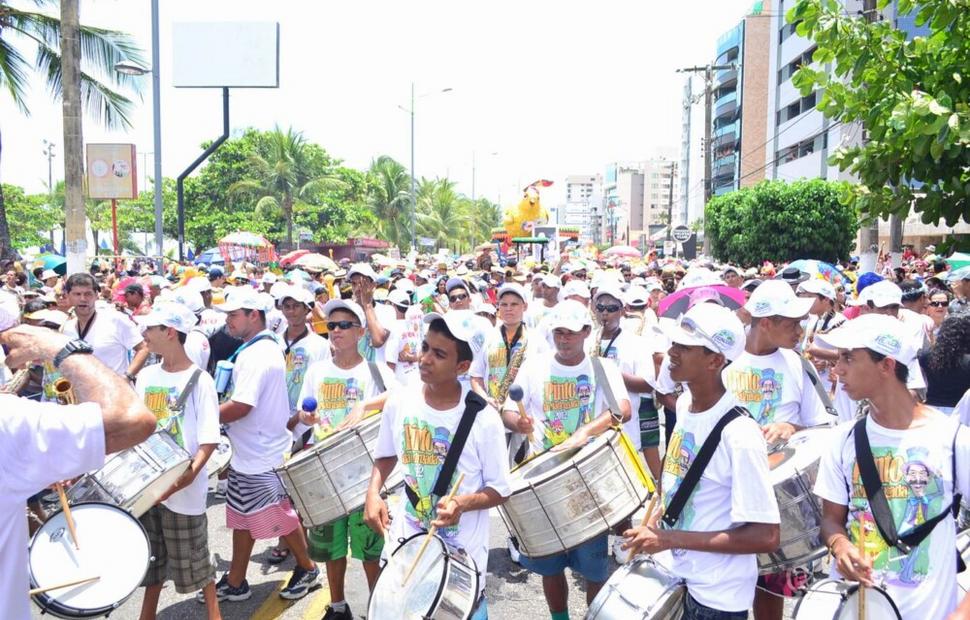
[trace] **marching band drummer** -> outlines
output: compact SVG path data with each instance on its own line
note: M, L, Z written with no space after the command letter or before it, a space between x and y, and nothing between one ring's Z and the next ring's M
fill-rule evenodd
M768 481L767 449L759 425L745 414L727 422L712 457L673 525L665 528L659 522L702 447L720 420L737 405L733 395L726 390L721 376L724 366L743 352L745 339L743 324L730 310L710 303L694 305L668 334L672 342L669 354L671 379L689 386L677 401L677 419L664 461L660 490L662 497L661 509L646 524L626 531L624 546L634 553L655 553L672 550L672 563L665 567L686 581L687 592L683 620L745 620L753 600L758 573L756 553L774 551L780 542L779 514L773 489Z
M555 306L545 320L550 328L556 349L555 355L532 358L519 374L519 382L526 391L522 403L528 415L520 418L515 403L509 400L504 404L502 416L507 428L526 435L536 430L533 451L537 453L549 447L563 450L582 447L590 439L606 431L613 423L612 414L617 415L623 424L631 418L630 404L622 375L611 359L601 359L608 386L601 385L597 380L593 363L584 349L592 327L590 312L576 300L564 300ZM608 534L603 534L568 552L547 558L533 559L521 556L521 565L542 576L544 594L553 620L568 620L568 585L564 569L571 567L585 577L587 603L591 602L609 577ZM611 390L620 411L609 413L607 391Z
M394 381L393 374L386 364L366 361L357 348L366 328L363 308L353 301L335 299L326 303L324 309L333 357L316 362L306 372L299 399L314 398L318 404L314 412L301 411L298 415L301 423L295 429L297 433L311 432L310 441L320 440L336 430L351 427L361 420L366 402L380 396ZM362 509L331 524L312 528L309 532L309 552L312 560L325 563L331 601L324 616L324 620L352 620L353 615L345 600L344 589L347 564L348 542L352 557L361 561L369 587L372 591L380 571L379 561L384 544L384 539L364 523Z
M27 620L31 617L28 595L27 521L24 516L25 501L39 489L58 481L73 478L102 466L106 455L129 448L146 440L155 428L155 417L141 402L124 378L93 357L90 345L44 328L25 326L14 327L19 313L17 297L0 293L0 344L8 348L7 363L13 367L21 367L32 362L51 362L70 382L82 404L65 406L38 402L5 394L0 396L0 453L5 457L0 462L0 558L0 606L6 619Z
M392 540L401 540L435 527L445 543L463 550L474 560L483 590L472 620L488 618L484 592L487 570L489 529L489 509L504 502L510 492L506 451L498 413L458 378L468 372L472 360L471 340L477 332L474 315L467 311L450 311L444 315L429 313L425 318L428 328L423 342L419 368L421 382L413 381L391 395L384 409L364 514L365 522L382 536L390 525ZM462 485L453 498L448 499L433 492L466 410L473 416L466 443L460 448L455 469L447 481L449 489L458 475L464 474ZM404 508L391 524L386 503L380 496L382 485L399 462L405 476L405 487L399 497Z
M918 402L907 387L908 365L916 358L916 345L892 316L866 314L819 338L839 350L839 359L833 370L852 399L869 401L868 415L859 422L864 436L855 437L856 420L837 427L831 449L822 456L814 492L823 500L822 538L835 559L831 570L832 576L883 586L896 605L903 620L943 620L956 607L958 592L955 569L956 527L950 513L954 492L970 497L970 430L940 412ZM869 446L874 472L880 482L889 514L872 509L863 481L862 462L854 449L858 440ZM929 522L930 534L922 541L892 546L881 536L890 519L902 538L922 524ZM881 528L874 513L887 514L887 523ZM858 550L860 530L866 557ZM932 523L941 514L942 520Z

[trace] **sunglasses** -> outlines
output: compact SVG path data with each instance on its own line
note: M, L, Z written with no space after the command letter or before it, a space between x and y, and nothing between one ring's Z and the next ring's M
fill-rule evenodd
M944 308L948 306L950 302L944 301L933 301L928 303L928 305L932 307L940 308Z
M607 305L603 304L597 304L595 307L598 312L603 312L612 313L617 312L622 309L622 305L616 304Z
M348 320L342 320L340 321L328 321L326 324L328 330L333 331L339 328L340 330L345 331L355 327L359 327L361 325L356 322Z
M449 301L452 303L457 303L469 298L470 297L466 294L461 294L453 296L449 296Z

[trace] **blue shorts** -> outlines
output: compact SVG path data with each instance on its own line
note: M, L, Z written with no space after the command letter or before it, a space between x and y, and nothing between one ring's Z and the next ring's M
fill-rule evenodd
M535 559L521 555L520 562L523 567L544 577L556 576L563 573L567 567L571 568L582 575L587 581L595 583L605 583L609 576L608 543L608 534L603 534L571 550L559 555Z

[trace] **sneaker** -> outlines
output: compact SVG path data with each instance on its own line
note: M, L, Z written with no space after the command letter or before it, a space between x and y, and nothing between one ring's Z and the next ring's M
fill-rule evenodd
M298 566L294 570L288 584L279 593L280 597L289 600L296 600L304 597L319 578L320 572L317 567L309 571Z
M225 573L216 584L217 601L221 602L226 600L235 602L249 599L252 595L252 591L246 579L239 587L233 587L228 582L228 573ZM204 592L200 590L196 595L196 601L205 604L205 599Z
M520 565L520 553L517 547L516 542L513 537L508 537L507 542L508 550L510 555L511 561L515 564Z
M620 536L611 536L612 540L612 553L615 561L619 564L626 564L630 558L630 551L622 548L622 544L624 543L624 538Z
M353 616L351 611L349 605L345 605L344 611L337 611L332 607L328 605L325 613L321 620L353 620Z

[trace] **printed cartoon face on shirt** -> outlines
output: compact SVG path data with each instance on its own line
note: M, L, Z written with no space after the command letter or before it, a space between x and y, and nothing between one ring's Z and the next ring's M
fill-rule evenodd
M940 472L931 461L925 448L911 448L902 453L891 447L872 447L873 459L883 481L883 488L899 532L904 534L945 510L943 480ZM866 549L873 560L873 568L891 584L904 587L917 587L930 572L931 559L929 553L933 533L907 555L883 542L871 513L858 466L854 465L852 475L852 494L850 500L850 532L854 542L858 540L861 522ZM943 557L934 561L944 561ZM944 560L952 561L949 556Z
M737 368L729 367L727 374L727 389L734 394L740 404L749 410L759 425L764 426L770 424L774 421L775 412L782 398L784 375L771 368Z
M285 366L287 389L291 409L296 409L298 401L307 367L307 354L303 347L291 349L285 359Z
M589 376L582 374L575 377L562 377L552 376L544 383L543 400L543 410L546 420L544 436L544 447L549 448L565 441L582 423L591 418L592 401L595 388Z
M178 399L179 394L175 387L157 386L147 386L144 393L144 401L146 406L156 417L158 429L167 429L180 447L185 447L180 415L173 417L173 410Z
M361 398L363 391L362 387L356 379L352 378L327 378L317 386L317 399L318 407L316 412L321 421L314 427L315 436L319 440L328 434L345 419L350 410Z
M663 504L666 510L678 490L685 476L688 469L695 458L699 448L696 444L694 434L677 428L672 435L663 464L662 474ZM676 529L689 530L693 522L695 512L693 504L693 495L687 501L676 525ZM684 554L685 550L672 550L675 555Z
M511 353L507 354L507 348L504 342L497 338L495 344L487 351L488 357L488 372L487 383L489 395L496 399L499 395L499 388L506 375L508 368L507 361L519 351L523 345L522 341L517 342L512 346Z
M404 479L411 492L407 493L410 499L406 504L405 516L414 527L428 529L435 514L435 507L439 499L432 492L452 441L451 431L445 427L433 427L423 420L405 417L403 421L401 465L404 469ZM458 526L437 530L443 538L450 539L456 537ZM457 471L449 482L449 489L453 482Z

